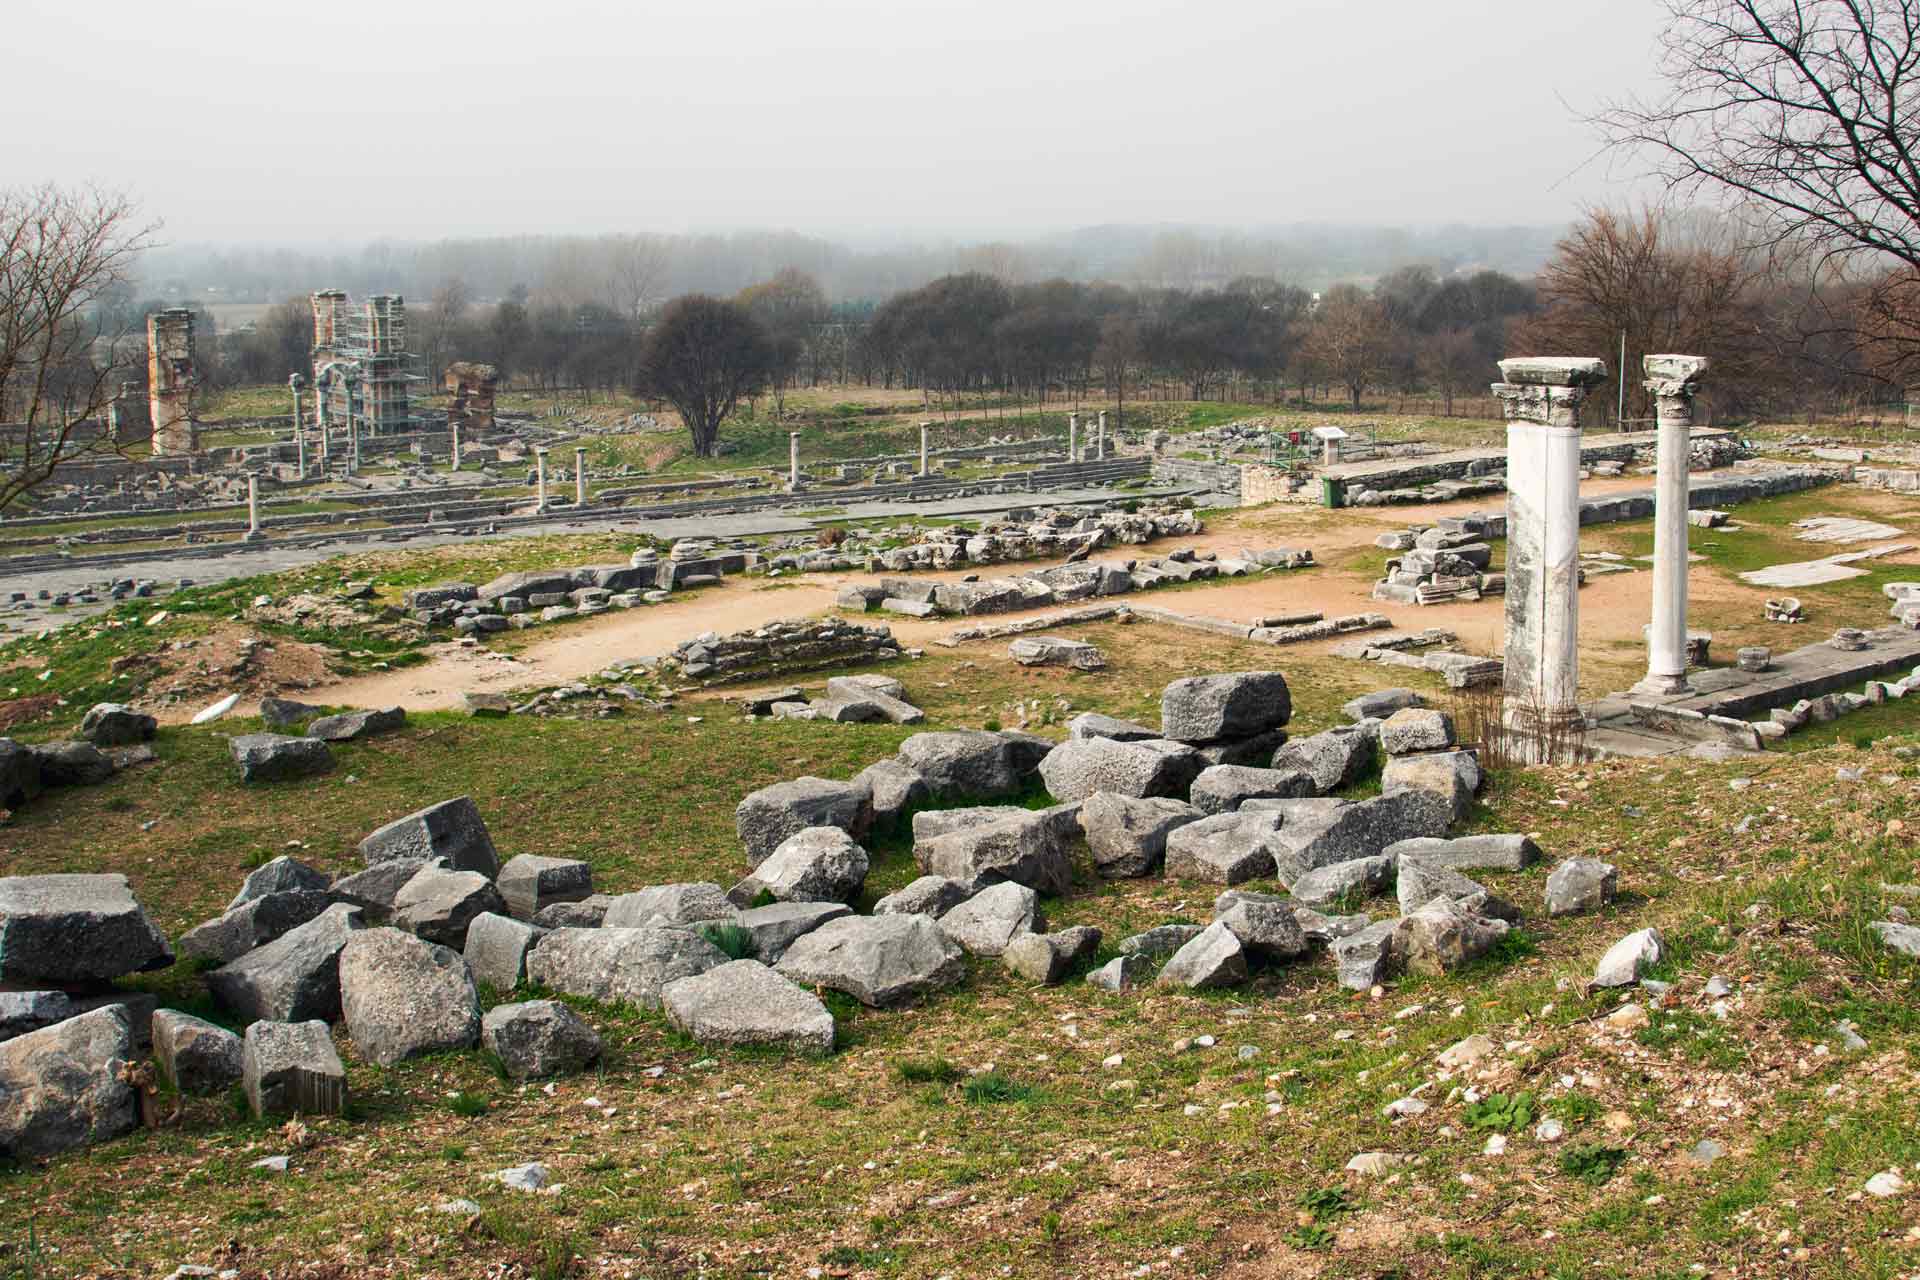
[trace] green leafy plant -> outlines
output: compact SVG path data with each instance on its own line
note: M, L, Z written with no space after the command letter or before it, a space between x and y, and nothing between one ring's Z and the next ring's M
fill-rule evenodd
M1534 1112L1534 1095L1526 1090L1511 1094L1495 1093L1467 1106L1463 1115L1469 1127L1507 1133L1526 1128L1532 1123Z
M1593 1143L1580 1143L1569 1147L1562 1155L1559 1163L1561 1172L1597 1188L1611 1180L1627 1157L1626 1150Z
M1353 1211L1357 1208L1345 1187L1337 1186L1310 1189L1301 1195L1297 1202L1300 1208L1313 1215L1316 1220L1323 1220Z
M1547 1105L1548 1112L1555 1118L1569 1125L1588 1122L1598 1117L1602 1109L1598 1101L1589 1095L1577 1093L1568 1093L1550 1100Z
M489 1104L486 1098L477 1094L462 1091L454 1094L448 1101L448 1109L458 1116L473 1118L486 1114L489 1109Z
M950 1084L960 1079L964 1074L959 1067L944 1058L934 1057L902 1060L894 1063L894 1073L902 1082L910 1084Z
M1335 1241L1335 1233L1331 1228L1323 1224L1315 1222L1301 1225L1285 1237L1286 1243L1294 1248L1309 1251L1324 1251L1330 1249Z
M698 933L732 960L750 959L755 956L757 949L751 932L741 926L721 923L707 923L698 927Z
M963 1093L968 1103L979 1105L1034 1102L1041 1098L1040 1091L1033 1086L1016 1081L995 1070L967 1080Z

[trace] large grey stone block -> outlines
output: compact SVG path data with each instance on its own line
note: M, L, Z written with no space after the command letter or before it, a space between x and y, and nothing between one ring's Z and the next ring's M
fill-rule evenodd
M218 1095L240 1081L243 1073L243 1042L239 1036L210 1022L176 1010L160 1009L151 1018L153 1056L167 1079L184 1095Z
M297 1022L314 1019L333 1021L341 1015L337 956L351 935L363 927L361 909L336 903L310 922L296 927L279 938L206 975L208 987L221 1005L245 1021Z
M249 1025L243 1038L243 1088L254 1116L301 1114L329 1115L344 1112L347 1094L346 1074L325 1022L316 1020L294 1022L259 1020Z
M757 866L785 840L807 827L835 826L858 838L866 832L872 812L865 787L813 777L802 777L759 789L743 798L736 808L736 830L750 866Z
M580 901L592 895L592 873L589 865L581 860L522 854L508 860L495 879L495 887L515 918L530 921L541 909L554 903Z
M558 1001L539 1000L495 1006L483 1016L481 1036L483 1048L497 1056L510 1077L520 1080L573 1073L584 1069L602 1057L602 1038L577 1013Z
M1273 671L1255 671L1183 678L1170 683L1162 694L1162 733L1168 738L1188 743L1247 737L1286 726L1291 716L1290 692L1283 674Z
M703 972L727 961L727 955L690 929L604 927L596 929L556 928L537 942L527 961L528 979L558 992L603 1002L623 1001L643 1009L659 1009L661 989L670 981Z
M928 917L914 913L867 917L851 916L829 922L795 941L781 959L777 970L795 982L842 991L871 1006L888 1008L961 983L965 973L963 951Z
M465 962L458 953L394 928L382 927L358 931L347 942L338 959L343 1021L358 1052L373 1063L388 1065L425 1054L473 1047L479 1039L480 1009L477 992Z
M135 1092L122 1078L122 1070L134 1060L133 1036L124 1010L110 1005L0 1043L0 1153L16 1158L44 1157L114 1138L137 1127L138 1116Z
M527 922L494 913L483 913L472 920L468 926L463 955L473 979L503 993L513 991L526 977L526 956L547 930Z
M828 1053L834 1045L834 1020L820 999L759 961L746 959L727 962L706 972L669 983L662 992L662 1003L670 1023L700 1043L770 1046L801 1052Z
M460 796L422 809L389 822L366 836L359 844L359 853L369 866L396 859L418 859L445 858L455 870L476 872L490 879L499 873L498 857L486 826L470 796Z
M136 900L124 874L58 874L0 877L0 979L60 983L89 983L170 966L175 958L164 934L157 929Z

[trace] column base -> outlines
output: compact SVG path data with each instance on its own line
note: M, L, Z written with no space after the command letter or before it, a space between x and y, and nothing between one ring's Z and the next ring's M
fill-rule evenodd
M1574 764L1584 758L1584 742L1587 723L1583 713L1577 707L1548 710L1509 703L1504 713L1507 755L1520 764Z
M1630 692L1646 696L1663 697L1688 696L1694 692L1685 675L1649 674L1631 686Z

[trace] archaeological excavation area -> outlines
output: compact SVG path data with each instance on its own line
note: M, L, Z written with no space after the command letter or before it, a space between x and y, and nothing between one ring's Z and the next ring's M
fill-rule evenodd
M190 311L151 317L151 399L122 399L101 429L150 435L151 455L71 463L0 529L8 571L0 658L0 1276L690 1275L1890 1275L1914 1266L1912 1083L1920 873L1911 839L1920 759L1920 452L1697 420L1708 359L1657 353L1637 369L1658 415L1644 432L1589 427L1603 359L1510 357L1488 371L1501 446L1256 417L1198 427L1077 408L1007 432L916 420L908 452L850 452L830 430L785 431L785 458L654 471L628 459L655 424L503 410L491 367L461 360L430 393L410 355L403 299L312 293L316 346L279 416L210 430L187 408L195 376Z

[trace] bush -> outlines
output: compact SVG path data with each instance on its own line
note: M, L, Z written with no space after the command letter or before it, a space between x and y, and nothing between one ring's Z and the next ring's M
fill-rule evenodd
M737 925L710 922L701 924L696 931L731 960L750 959L756 955L756 948L751 931Z

